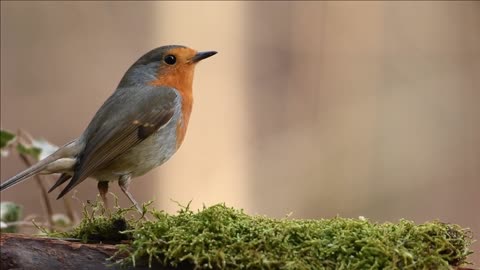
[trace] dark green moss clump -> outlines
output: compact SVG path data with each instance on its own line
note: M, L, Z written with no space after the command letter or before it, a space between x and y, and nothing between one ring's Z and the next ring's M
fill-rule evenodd
M116 243L126 240L131 239L132 235L129 233L124 232L131 229L135 223L132 218L128 219L127 217L127 213L134 210L130 208L122 209L117 207L115 212L108 214L102 204L98 202L93 203L89 203L84 207L83 218L80 224L71 231L62 233L54 233L49 235L54 236L59 236L69 238L75 238L80 239L84 242L93 242Z
M189 211L188 207L180 209L177 215L169 215L164 212L150 211L154 218L152 221L130 222L131 228L124 233L132 240L129 244L120 245L120 254L126 255L119 262L130 265L147 260L165 266L186 269L445 269L466 263L466 258L471 252L468 248L472 241L470 232L456 225L434 222L417 225L410 221L402 220L395 224L391 223L377 224L364 219L355 219L339 218L316 220L274 219L258 216L250 216L238 210L221 205L215 205L198 212ZM85 228L90 221L82 223L84 228L69 236L85 238L82 234L97 235ZM105 230L95 229L96 232Z

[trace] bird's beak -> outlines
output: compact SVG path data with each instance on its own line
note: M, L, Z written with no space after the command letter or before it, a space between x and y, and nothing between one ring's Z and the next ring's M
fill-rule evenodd
M191 58L191 63L196 63L204 59L212 56L218 53L215 51L206 51L204 52L197 52L195 56Z

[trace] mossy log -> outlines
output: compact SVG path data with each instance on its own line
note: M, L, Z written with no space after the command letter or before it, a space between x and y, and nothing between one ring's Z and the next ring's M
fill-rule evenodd
M84 269L103 269L107 270L126 269L149 269L147 265L142 266L138 265L134 268L127 268L118 266L107 260L110 257L118 250L115 245L109 244L86 244L78 242L73 242L61 239L40 237L18 234L4 233L0 235L0 269L73 269L77 270ZM164 269L175 270L171 268L166 268L159 265L152 265L152 269ZM460 270L474 270L470 268L457 267L451 269ZM183 266L181 269L193 269L193 265L191 268Z
M80 224L68 232L49 233L50 238L31 237L17 234L3 234L0 240L1 269L129 269L147 269L149 265L153 269L278 269L292 270L303 269L442 269L468 269L459 267L469 264L467 258L472 252L469 247L473 241L470 231L454 224L447 224L436 221L419 224L404 220L394 223L377 223L364 219L337 218L313 220L284 218L280 219L247 215L243 211L218 204L195 212L184 206L174 215L143 206L144 212L150 216L150 221L129 213L133 208L124 209L116 207L113 212L107 211L97 204L88 204L84 211L84 216ZM73 238L83 242L66 241ZM115 254L114 261L108 260Z

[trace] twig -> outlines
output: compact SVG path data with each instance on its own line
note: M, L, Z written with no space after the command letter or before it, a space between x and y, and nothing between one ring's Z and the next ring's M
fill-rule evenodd
M41 195L44 202L45 207L48 218L47 219L50 228L53 224L53 212L51 204L49 199L47 190L43 183L42 177L39 175L35 175L34 177L41 191ZM28 167L32 166L31 162L28 159L24 154L19 154L22 160L27 166Z
M43 180L41 176L37 174L34 177L41 191L41 195L43 200L47 216L48 216L47 220L51 228L52 225L53 227L53 212L52 207L50 201L48 197L48 193L46 188L44 185ZM29 142L30 145L33 141L33 137L30 134L25 131L21 130L18 130L17 134L17 138L25 140ZM26 155L19 153L19 155L22 160L27 167L33 166L32 165L32 164Z
M48 227L49 229L53 229L53 226L51 226L48 224L40 223L36 223L36 225L31 222L33 221L16 221L14 222L6 222L5 224L10 227L10 226L14 226L31 227L37 227L39 224L39 226Z
M76 224L78 220L78 216L74 214L73 208L72 208L71 204L71 200L66 196L64 196L63 199L64 205L66 212L67 217L72 221L72 224Z

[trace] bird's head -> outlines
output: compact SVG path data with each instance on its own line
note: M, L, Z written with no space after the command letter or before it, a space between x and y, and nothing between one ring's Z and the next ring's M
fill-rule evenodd
M212 51L198 52L188 47L177 45L169 45L160 47L152 50L141 57L132 65L125 75L120 83L120 86L129 86L137 84L148 84L153 85L174 87L180 90L186 87L192 87L194 69L197 63L204 59L216 54L218 52Z

